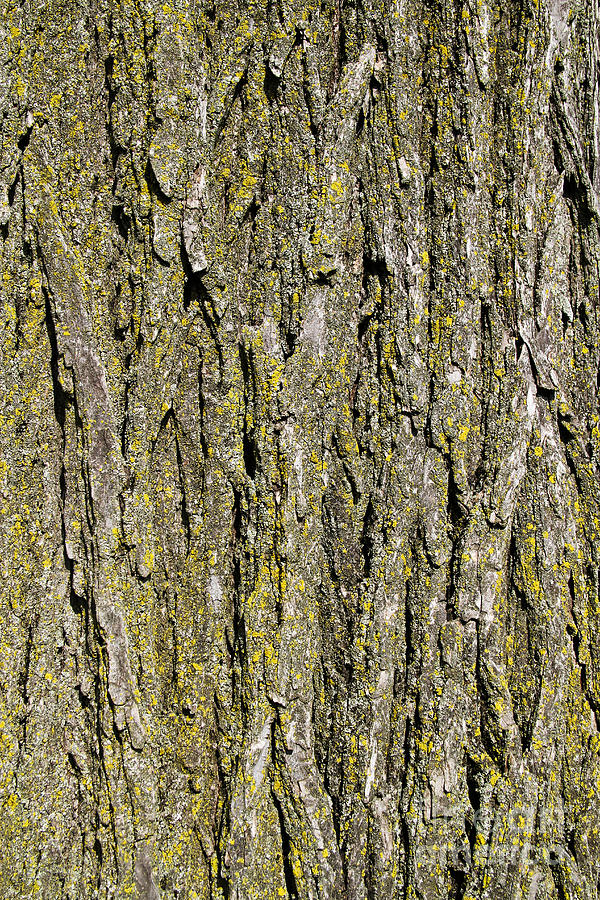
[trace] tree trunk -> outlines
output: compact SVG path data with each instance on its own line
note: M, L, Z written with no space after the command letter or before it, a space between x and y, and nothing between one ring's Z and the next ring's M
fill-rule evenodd
M406 898L592 900L600 896L600 444L599 415L600 19L597 0L387 0L165 0L2 0L2 143L0 220L2 242L0 623L0 896L7 898L166 898L214 900L387 900Z

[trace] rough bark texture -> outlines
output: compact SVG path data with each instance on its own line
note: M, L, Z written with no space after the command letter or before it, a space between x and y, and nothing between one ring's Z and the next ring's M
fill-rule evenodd
M600 243L599 13L597 0L270 0L80 0L3 0L0 20L2 309L1 378L0 895L5 898L200 898L204 900L452 898L585 900L600 897L599 309Z

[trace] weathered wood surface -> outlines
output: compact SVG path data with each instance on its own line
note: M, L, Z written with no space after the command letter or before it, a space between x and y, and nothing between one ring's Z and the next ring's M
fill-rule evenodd
M599 568L599 17L597 0L441 0L222 2L161 0L3 2L0 18L1 160L0 525L0 895L5 898L96 898L426 900L593 900L599 896L600 743Z

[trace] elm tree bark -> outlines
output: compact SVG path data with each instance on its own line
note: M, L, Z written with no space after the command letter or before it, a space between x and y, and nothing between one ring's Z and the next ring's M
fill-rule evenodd
M600 895L599 309L600 243L599 14L597 0L164 0L2 0L0 205L1 269L0 564L0 894L4 897L344 900L408 898L592 900Z

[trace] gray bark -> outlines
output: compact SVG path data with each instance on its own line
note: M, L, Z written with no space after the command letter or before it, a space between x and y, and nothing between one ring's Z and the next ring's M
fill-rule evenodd
M95 0L2 0L0 215L2 266L0 529L0 893L2 897L95 898L426 900L592 900L599 896L600 681L599 516L599 15L596 0L371 1Z

